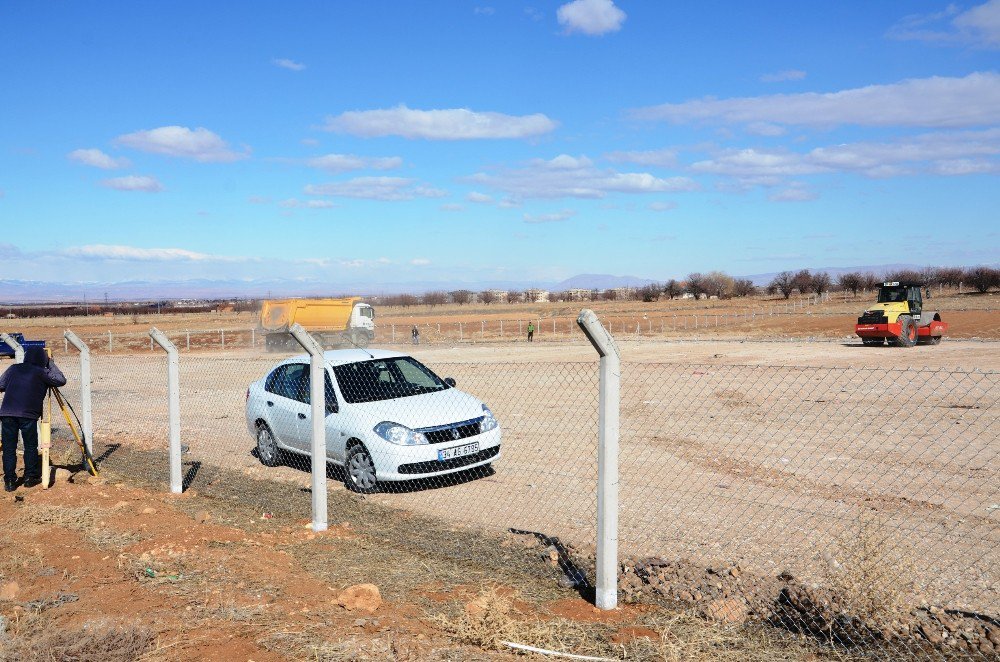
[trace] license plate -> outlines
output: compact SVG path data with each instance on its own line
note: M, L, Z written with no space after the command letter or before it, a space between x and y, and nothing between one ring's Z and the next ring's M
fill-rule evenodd
M478 442L441 450L438 451L438 461L443 461L456 458L474 454L479 451L479 446Z

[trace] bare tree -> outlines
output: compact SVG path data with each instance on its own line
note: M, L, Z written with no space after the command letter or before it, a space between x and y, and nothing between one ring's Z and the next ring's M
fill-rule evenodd
M433 308L436 305L446 304L448 296L446 292L442 291L432 291L424 294L422 298L422 303Z
M859 290L862 289L863 281L863 277L861 273L857 272L851 272L840 275L838 282L839 286L844 290L850 290L854 296L857 296Z
M987 293L991 288L1000 286L1000 270L984 266L969 269L965 274L964 281L968 283L980 293Z
M609 288L604 290L601 297L605 300L612 301L617 300L618 296L617 290L613 288Z
M877 275L871 272L868 272L862 275L862 288L866 291L873 290L879 286L882 282Z
M484 304L491 304L496 302L496 296L494 292L490 290L485 290L479 293L479 301Z
M795 274L793 278L794 286L803 295L810 293L812 291L813 281L813 276L808 269L802 269Z
M797 287L795 275L788 271L784 271L775 276L769 285L769 289L773 288L773 291L781 293L785 299L789 299L792 293Z
M732 286L732 296L741 298L751 296L756 293L757 289L752 280L748 279L734 279Z
M457 290L450 293L453 302L460 305L469 304L473 297L473 293L468 290Z
M398 296L398 305L404 307L408 307L418 305L419 301L418 297L412 294L402 294Z
M942 268L938 269L938 282L949 287L956 287L963 281L966 271L960 268L950 267L952 268Z
M733 278L721 271L713 271L704 275L702 281L702 286L705 293L711 296L715 296L720 299L727 298L730 294L733 282Z
M700 297L701 295L706 293L705 286L705 277L699 272L695 272L687 275L686 286L687 290L696 297Z
M592 289L589 295L590 301L597 301L602 298L600 290L596 289Z
M683 293L683 289L680 283L674 279L669 279L665 285L663 291L668 296L669 300L679 296Z
M917 271L910 269L904 269L887 272L884 276L884 282L921 282L922 278L921 274Z
M818 272L812 275L811 284L811 288L817 295L821 295L830 289L832 280L829 274L825 272Z
M521 300L521 294L515 290L511 290L507 292L506 299L506 303L511 304L516 303ZM527 297L524 299L527 300Z
M639 295L642 301L648 303L657 301L662 293L662 287L657 284L649 284L639 289Z

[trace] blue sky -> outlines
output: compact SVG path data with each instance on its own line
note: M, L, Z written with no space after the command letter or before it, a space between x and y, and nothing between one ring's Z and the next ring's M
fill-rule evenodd
M68 282L176 279L300 279L349 284L510 280L553 281L580 273L617 273L662 279L718 268L739 275L797 268L889 263L974 264L1000 260L1000 66L1000 2L654 2L595 0L564 2L442 2L48 3L2 0L0 18L0 278Z

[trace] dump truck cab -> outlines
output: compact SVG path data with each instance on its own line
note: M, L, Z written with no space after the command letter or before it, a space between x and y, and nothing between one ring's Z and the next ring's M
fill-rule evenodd
M862 338L864 345L880 345L888 341L900 346L908 347L918 343L938 344L947 327L937 311L925 311L923 306L922 283L893 281L883 283L879 289L876 303L865 310L856 325L856 333Z

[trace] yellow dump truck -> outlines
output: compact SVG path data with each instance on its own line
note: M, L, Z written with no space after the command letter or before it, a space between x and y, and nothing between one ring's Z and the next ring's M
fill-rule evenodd
M322 346L327 348L344 345L367 347L374 337L374 309L358 297L341 298L264 300L262 304L260 318L260 325L265 337L267 351L290 349L299 346L288 333L288 329L297 322L310 333Z

